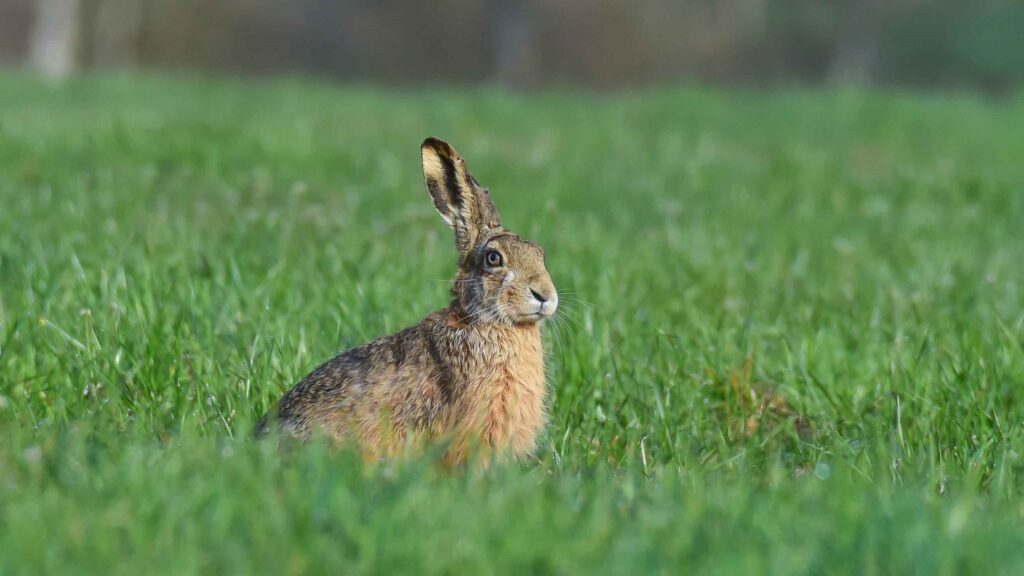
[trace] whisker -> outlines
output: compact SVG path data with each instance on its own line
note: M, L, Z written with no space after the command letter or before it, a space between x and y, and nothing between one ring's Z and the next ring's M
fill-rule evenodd
M580 297L574 293L568 292L558 292L559 298L564 299L584 305L592 308L596 306L594 304Z
M490 306L477 310L466 316L466 320L470 320L470 325L474 326L483 320L483 315L501 309L501 304L500 302Z
M555 316L560 316L562 321L573 324L577 327L579 327L581 321L578 315L578 312L569 307L560 308L559 313Z
M551 331L555 345L557 357L564 358L565 352L563 341L563 333L558 318L554 316L548 319L552 321L550 325L552 330Z
M564 362L566 358L566 351L571 341L571 336L569 327L566 324L564 318L557 318L555 325L557 328L556 332L558 335L559 356L561 361Z
M575 328L581 328L580 319L576 317L567 315L562 315L558 320L567 327L571 326Z

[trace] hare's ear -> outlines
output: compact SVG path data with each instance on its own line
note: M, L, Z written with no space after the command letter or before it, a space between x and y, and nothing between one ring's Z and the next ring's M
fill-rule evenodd
M421 150L424 177L428 191L435 207L441 216L455 231L456 245L461 260L472 250L481 234L486 230L500 228L500 217L485 188L481 187L468 171L463 160L456 150L447 143L437 138L428 138L422 143Z

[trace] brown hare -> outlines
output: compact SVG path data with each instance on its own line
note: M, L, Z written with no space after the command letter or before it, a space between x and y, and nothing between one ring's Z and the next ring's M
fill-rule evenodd
M476 181L457 152L444 141L430 137L421 145L422 167L427 189L437 211L454 232L459 264L452 284L452 299L448 307L425 317L419 324L348 350L321 365L285 394L276 407L260 420L255 431L260 434L275 426L305 441L316 429L337 440L354 440L369 457L395 454L407 447L433 441L447 442L446 462L462 462L473 449L486 456L506 454L521 457L531 454L544 423L545 375L540 322L555 313L559 298L545 265L543 248L503 228L488 191Z

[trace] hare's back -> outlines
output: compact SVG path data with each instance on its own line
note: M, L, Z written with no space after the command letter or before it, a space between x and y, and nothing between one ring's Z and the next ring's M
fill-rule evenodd
M346 351L329 360L310 373L283 396L276 410L277 421L282 429L302 438L308 438L313 426L320 426L333 436L340 437L351 428L361 426L352 420L378 420L382 417L398 418L410 424L420 416L412 405L406 406L416 395L412 389L423 384L424 375L434 372L426 364L432 360L424 334L419 325L378 339Z

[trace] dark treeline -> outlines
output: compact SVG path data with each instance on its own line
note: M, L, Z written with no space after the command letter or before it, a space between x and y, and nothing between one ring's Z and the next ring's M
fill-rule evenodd
M192 68L254 72L304 71L340 78L397 82L500 82L523 87L559 81L606 87L684 78L726 83L813 82L825 81L930 85L973 85L1000 91L1024 78L1024 2L1007 0L291 0L3 0L0 4L0 61L10 64L30 63L57 77L82 69L136 66L164 68Z

